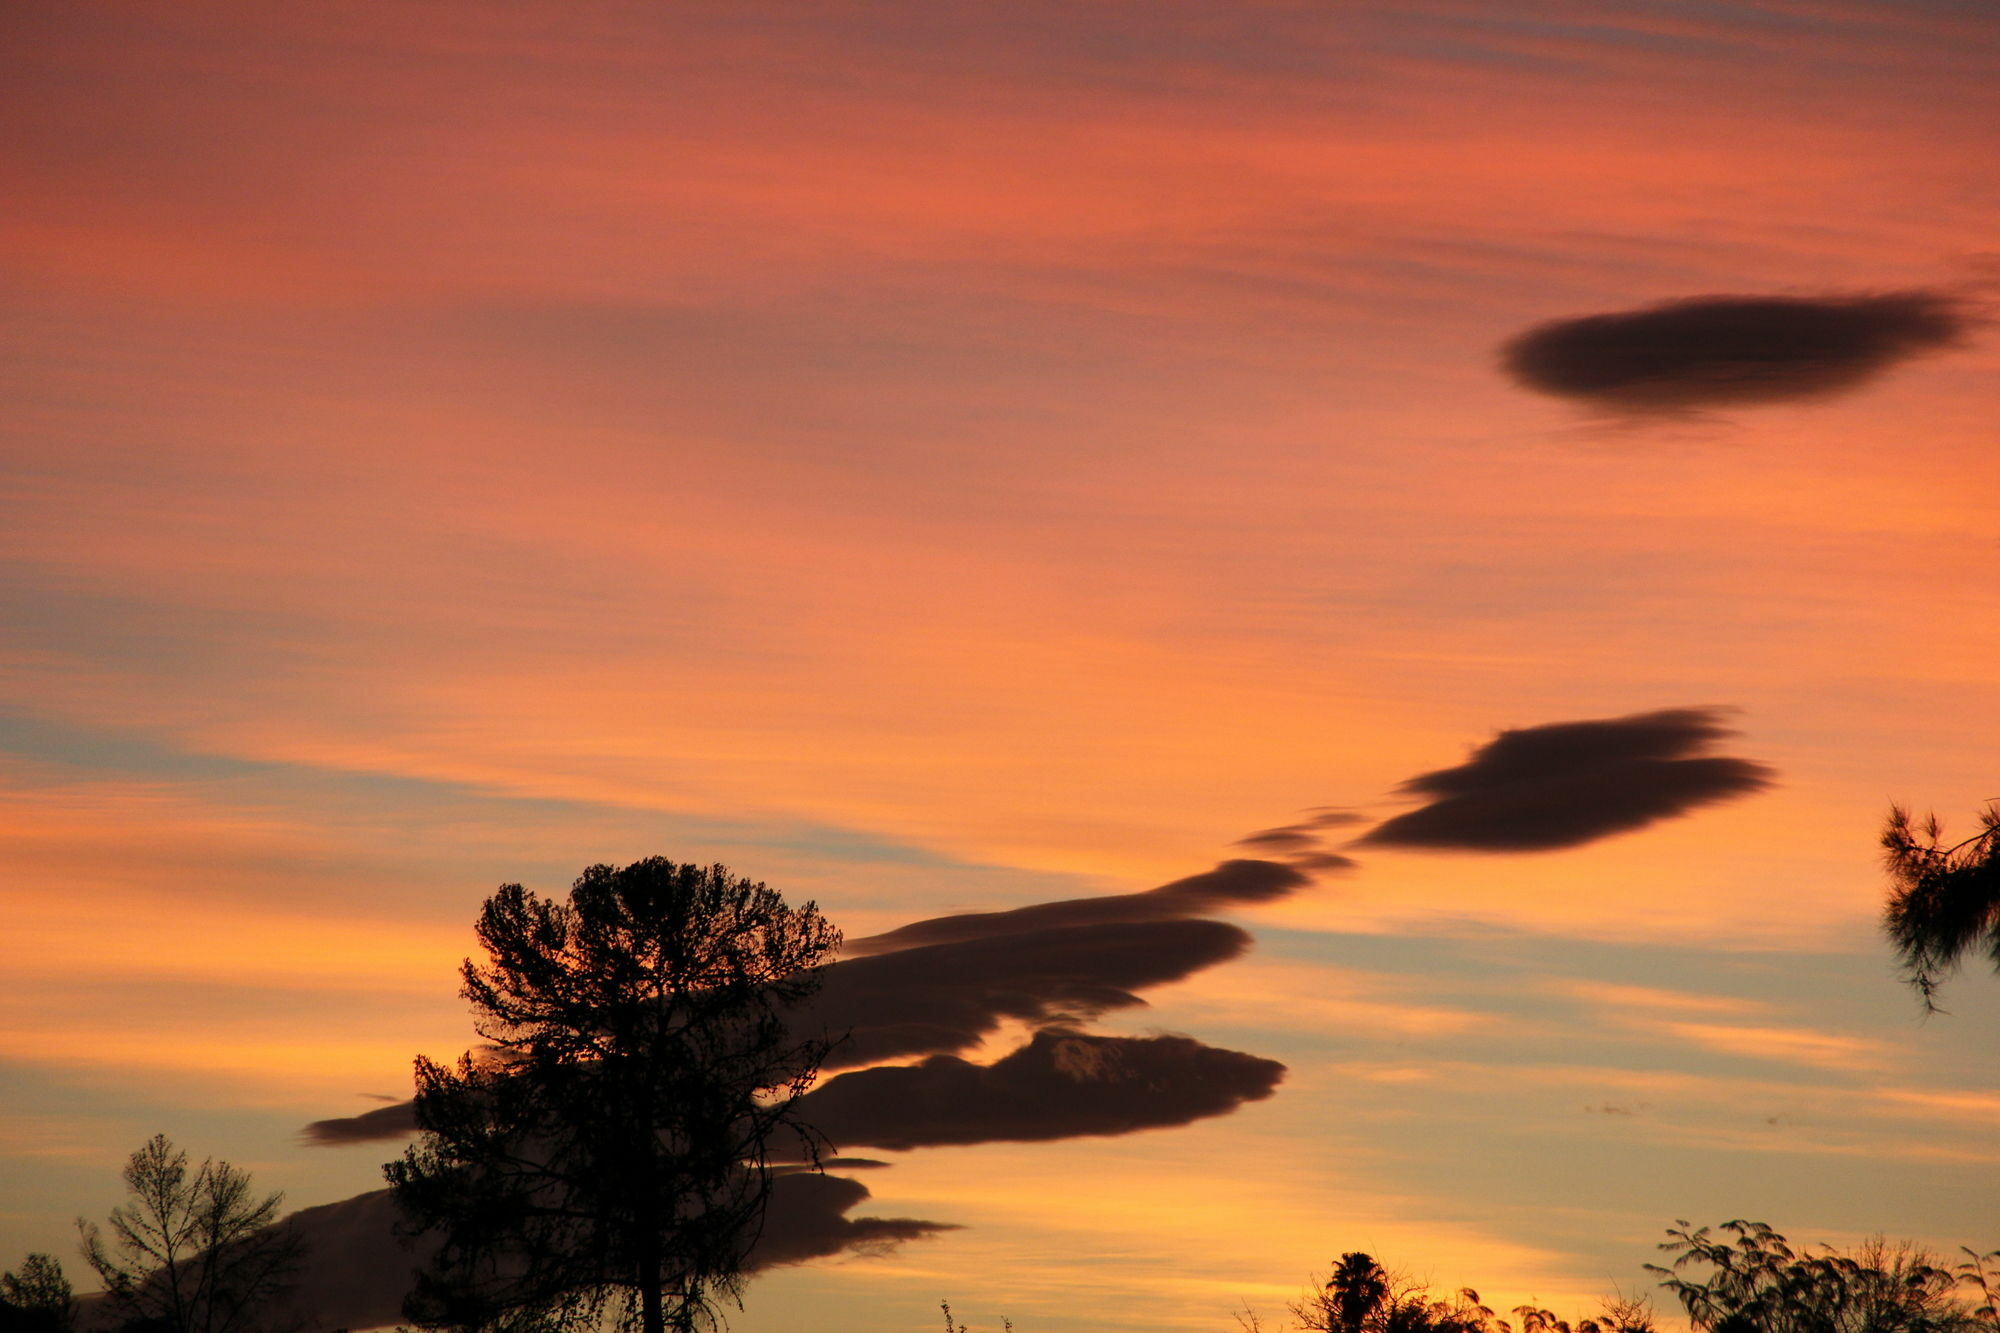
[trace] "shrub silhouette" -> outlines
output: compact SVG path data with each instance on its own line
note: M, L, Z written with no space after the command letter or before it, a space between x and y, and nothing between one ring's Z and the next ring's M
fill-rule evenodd
M1719 1237L1706 1227L1691 1230L1685 1220L1670 1228L1662 1249L1677 1255L1670 1266L1647 1265L1680 1301L1693 1326L1714 1333L1970 1333L1997 1328L1984 1257L1977 1255L1955 1269L1917 1246L1874 1238L1847 1254L1825 1246L1794 1250L1782 1235L1763 1223L1738 1220L1722 1224ZM1976 1305L1962 1295L1967 1285L1976 1287L1986 1299Z
M1678 1300L1697 1333L2000 1333L2000 1251L1984 1254L1964 1249L1965 1260L1954 1265L1914 1245L1875 1238L1846 1253L1825 1245L1796 1249L1765 1223L1735 1220L1713 1229L1678 1221L1659 1248L1675 1256L1669 1265L1645 1265ZM1344 1253L1323 1283L1290 1308L1299 1328L1318 1333L1655 1333L1652 1309L1645 1300L1607 1299L1595 1317L1569 1321L1533 1304L1513 1308L1512 1321L1498 1317L1470 1287L1445 1297L1386 1269L1365 1252ZM1238 1316L1247 1333L1259 1333L1256 1317Z

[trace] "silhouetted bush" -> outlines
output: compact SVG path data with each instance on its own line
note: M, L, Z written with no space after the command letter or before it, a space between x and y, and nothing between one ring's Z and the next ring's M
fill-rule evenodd
M1313 1333L1514 1333L1514 1325L1483 1304L1477 1290L1462 1287L1447 1297L1435 1295L1429 1286L1390 1272L1366 1252L1345 1253L1319 1288L1289 1308L1300 1327ZM1600 1318L1568 1322L1548 1310L1526 1305L1512 1310L1523 1333L1653 1333L1650 1308L1642 1302L1608 1301Z
M73 1333L76 1309L72 1288L58 1260L46 1253L30 1253L19 1271L9 1271L0 1276L0 1333Z
M1983 1254L1967 1249L1956 1266L1916 1246L1875 1238L1846 1253L1826 1245L1794 1250L1782 1235L1763 1223L1736 1220L1712 1230L1678 1222L1660 1248L1675 1256L1669 1266L1645 1265L1679 1301L1697 1333L2000 1333L2000 1251ZM1498 1318L1471 1287L1445 1297L1385 1269L1368 1253L1344 1253L1326 1280L1290 1309L1300 1328L1312 1333L1516 1333L1622 1333L1654 1333L1652 1310L1646 1300L1609 1299L1596 1317L1570 1322L1539 1306L1516 1306L1513 1321ZM1255 1314L1238 1317L1246 1333L1261 1333Z
M1662 1249L1677 1255L1670 1267L1647 1266L1680 1301L1695 1328L1720 1333L1982 1333L1997 1329L1986 1257L1972 1254L1969 1262L1948 1269L1943 1259L1913 1245L1874 1238L1847 1254L1824 1245L1794 1251L1785 1238L1763 1223L1736 1220L1721 1225L1719 1237L1706 1227L1691 1230L1685 1220L1670 1229ZM1967 1287L1979 1290L1984 1302L1967 1299Z

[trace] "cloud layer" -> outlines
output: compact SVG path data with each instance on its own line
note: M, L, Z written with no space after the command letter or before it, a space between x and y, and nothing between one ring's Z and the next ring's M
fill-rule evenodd
M296 1212L279 1223L304 1240L308 1257L292 1300L310 1328L385 1328L401 1321L401 1304L414 1270L428 1260L428 1249L396 1235L397 1210L386 1188ZM754 1271L795 1264L848 1251L866 1251L957 1228L947 1224L900 1218L854 1218L847 1215L871 1195L865 1185L844 1177L805 1172L779 1175L774 1181L763 1230L748 1265Z
M1008 911L964 913L919 921L881 934L848 942L845 950L850 957L884 953L918 946L1011 936L1060 927L1120 925L1188 918L1230 906L1264 903L1280 899L1312 883L1311 876L1294 865L1261 859L1232 859L1206 871L1146 891L1037 904ZM1280 850L1289 851L1310 846L1309 840L1286 842ZM1274 830L1242 840L1248 842L1280 831Z
M1915 290L1865 296L1773 297L1722 295L1694 297L1643 308L1553 321L1529 329L1502 347L1502 366L1521 386L1624 412L1675 412L1710 406L1816 398L1856 388L1897 364L1959 342L1971 323L1959 302L1942 293Z
M886 940L937 936L940 941L839 961L825 970L822 986L796 1021L801 1030L823 1030L840 1040L823 1068L850 1069L883 1061L967 1051L1008 1020L1036 1026L1072 1026L1109 1011L1143 1005L1137 990L1174 981L1242 954L1251 941L1244 931L1226 923L1186 915L1204 902L1268 900L1310 881L1303 873L1274 863L1237 861L1145 893L1035 905L1015 911L936 918L854 944L881 948ZM408 1102L316 1122L304 1127L307 1139L326 1146L401 1138L415 1129ZM1026 929L1036 923L1071 919L1089 923Z
M1249 833L1238 845L1282 859L1238 858L1150 890L935 917L850 942L794 1025L845 1036L824 1066L835 1073L801 1100L800 1116L836 1146L890 1149L1118 1135L1221 1115L1272 1094L1286 1073L1282 1063L1177 1035L1129 1037L1085 1033L1080 1026L1105 1012L1144 1004L1138 993L1241 955L1251 941L1244 930L1201 913L1280 900L1313 883L1313 871L1351 869L1354 862L1323 847L1322 832L1356 822L1353 812L1327 806L1294 823ZM1429 803L1377 825L1359 843L1496 851L1543 850L1586 842L1765 786L1770 770L1750 761L1700 753L1728 733L1713 709L1686 708L1503 732L1459 766L1416 776L1400 789ZM378 1192L298 1214L288 1222L315 1243L307 1296L320 1318L359 1327L394 1319L405 1275L422 1257L395 1240L389 1197ZM949 1227L920 1219L848 1218L869 1191L846 1178L783 1168L755 1265L765 1267L915 1239ZM308 1140L331 1145L396 1139L414 1131L411 1106L405 1102L306 1126ZM1028 1042L988 1065L961 1057L1011 1020L1037 1029ZM877 1165L864 1159L837 1159L828 1165Z
M1245 931L1200 913L1279 900L1312 883L1312 871L1353 866L1319 842L1321 831L1355 821L1350 812L1324 808L1297 822L1252 833L1238 844L1285 860L1239 858L1147 891L934 917L852 942L796 1022L845 1037L825 1066L838 1072L802 1099L800 1115L837 1147L914 1148L1132 1133L1224 1114L1271 1095L1286 1072L1281 1063L1181 1036L1119 1037L1085 1033L1078 1026L1107 1011L1144 1004L1137 992L1237 957L1250 943ZM1713 709L1686 708L1503 732L1459 766L1418 775L1400 788L1428 803L1378 825L1359 840L1362 844L1495 851L1543 850L1580 844L1763 787L1770 770L1750 761L1702 753L1728 733ZM358 1327L393 1319L407 1272L421 1258L395 1240L388 1196L379 1192L296 1215L289 1223L315 1242L308 1296L320 1317ZM781 1176L756 1264L765 1267L932 1235L947 1225L923 1220L848 1218L869 1191L846 1177L799 1172ZM408 1102L307 1126L307 1138L325 1145L401 1138L415 1127ZM1038 1029L1028 1043L984 1066L961 1057L1009 1020ZM879 1063L927 1056L912 1066Z
M1360 845L1488 852L1544 851L1576 846L1766 788L1775 771L1755 761L1701 753L1733 732L1719 721L1721 709L1677 708L1607 719L1566 722L1505 731L1474 751L1465 764L1421 774L1400 785L1401 794L1431 798L1423 805L1382 822L1357 841Z
M988 1066L941 1054L914 1066L873 1068L839 1075L801 1100L800 1115L838 1146L864 1145L903 1150L917 1147L1126 1134L1228 1113L1247 1101L1269 1097L1286 1071L1279 1062L1208 1046L1187 1036L1114 1037L1045 1028L1027 1044Z
M1074 1026L1111 1009L1142 1005L1137 989L1176 980L1242 953L1250 939L1240 928L1194 915L1209 908L1279 899L1312 882L1302 869L1272 861L1237 859L1148 891L928 919L849 945L862 955L831 964L796 1027L846 1035L824 1066L847 1070L822 1084L801 1101L800 1116L839 1147L866 1145L892 1149L1121 1134L1219 1115L1271 1094L1286 1071L1280 1063L1179 1036L1115 1037L1078 1032ZM287 1223L307 1237L314 1255L301 1298L321 1326L369 1327L394 1321L410 1270L423 1260L395 1239L393 1204L381 1191L295 1214ZM913 1219L850 1218L845 1214L869 1196L865 1187L843 1176L781 1171L754 1261L759 1268L894 1244L951 1228L946 1224ZM400 1139L416 1129L411 1105L405 1102L306 1126L306 1139L324 1146ZM1028 1043L987 1066L958 1057L1009 1019L1038 1028ZM855 1068L915 1055L930 1056L917 1066ZM877 1165L860 1159L837 1159L828 1165Z

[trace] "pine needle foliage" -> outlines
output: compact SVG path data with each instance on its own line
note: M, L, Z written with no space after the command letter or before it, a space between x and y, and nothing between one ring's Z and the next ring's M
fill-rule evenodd
M715 1322L721 1300L736 1300L769 1197L768 1146L779 1133L794 1132L815 1164L820 1144L792 1115L792 1104L812 1082L829 1043L791 1034L789 1020L841 938L810 902L792 909L774 891L715 866L679 865L658 857L619 867L586 868L564 903L506 884L485 903L476 928L488 961L462 965L463 989L488 1050L448 1066L419 1057L415 1106L421 1139L385 1171L411 1231L434 1233L442 1243L405 1310L423 1328L519 1333L596 1327L608 1317L624 1330L684 1333Z
M1884 914L1884 927L1899 954L1909 983L1919 992L1927 1011L1937 1011L1936 997L1943 980L1957 970L1968 952L1980 946L2000 970L2000 803L1982 811L1980 832L1954 844L1945 844L1943 827L1934 813L1918 824L1907 809L1893 806L1881 839L1893 888Z

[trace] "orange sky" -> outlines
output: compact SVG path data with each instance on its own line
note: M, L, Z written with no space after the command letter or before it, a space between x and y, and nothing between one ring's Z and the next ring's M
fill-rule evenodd
M1248 1301L1273 1319L1313 1266L1356 1246L1510 1301L1635 1289L1665 1224L1752 1215L1804 1239L1886 1231L1989 1249L1996 986L1964 978L1950 1017L1919 1026L1872 927L1882 889L1872 838L1891 799L1968 817L1992 793L1996 345L1983 331L1842 396L1627 421L1526 391L1498 372L1497 347L1537 322L1713 293L1812 295L1926 288L1982 309L1992 289L2000 27L1955 3L1359 4L49 4L29 0L5 18L1 209L0 890L9 900L0 1013L0 1251L70 1250L69 1217L109 1207L122 1157L159 1129L311 1204L373 1187L379 1148L303 1148L298 1125L407 1091L407 1057L467 1039L452 974L480 899L503 879L555 890L590 861L723 859L865 934L920 916L1144 887L1207 867L1239 836L1324 804L1390 814L1393 788L1509 728L1691 705L1735 707L1728 749L1777 769L1772 791L1577 850L1512 857L1381 851L1295 900L1242 913L1258 952L1172 988L1118 1030L1174 1029L1285 1061L1280 1093L1221 1120L1112 1140L917 1151L869 1180L879 1211L967 1224L890 1256L788 1271L754 1287L740 1329L925 1327L941 1295L978 1329L1218 1328Z

